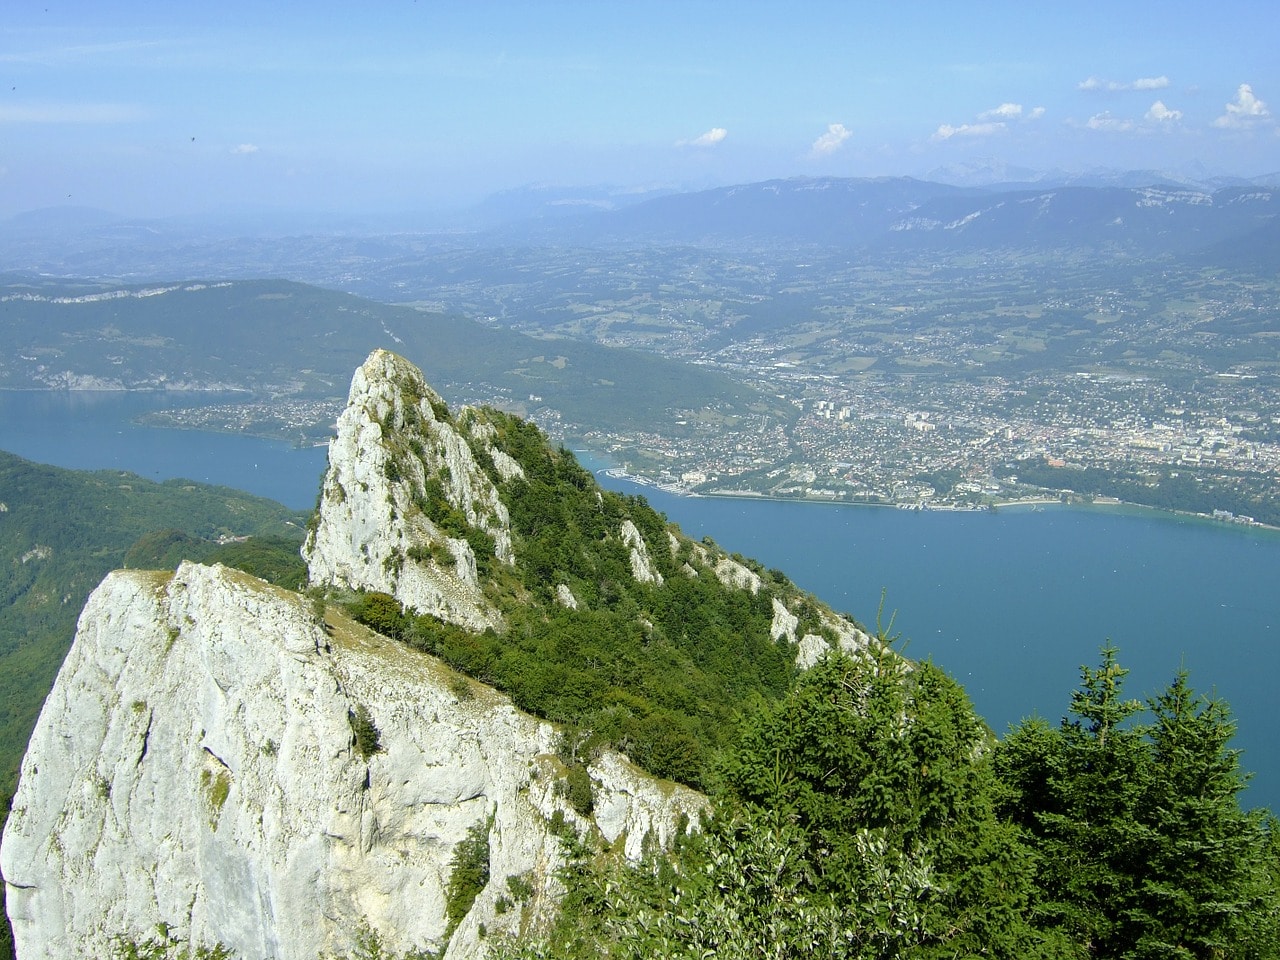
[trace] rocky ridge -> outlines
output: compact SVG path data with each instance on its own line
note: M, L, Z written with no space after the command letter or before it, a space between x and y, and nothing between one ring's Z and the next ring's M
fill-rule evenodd
M556 819L599 833L635 857L647 835L661 844L697 816L705 802L694 791L649 777L611 752L589 767L596 798L594 819L580 817L563 800L554 726L516 711L505 698L330 611L328 628L318 623L306 600L226 568L184 564L174 575L122 570L110 575L88 601L76 639L31 741L4 840L2 866L21 960L108 955L115 934L143 939L164 923L194 944L223 944L239 957L307 960L351 948L353 934L366 922L394 951L445 946L446 894L454 851L477 828L488 841L491 882L481 891L448 942L448 958L478 955L481 930L515 933L521 923L552 908L562 851L552 826ZM365 758L356 747L350 719L363 707L376 726L381 747ZM525 878L536 892L522 908L499 912L508 877Z
M693 790L645 774L616 752L602 750L589 761L592 813L582 814L566 801L569 772L558 755L559 730L514 708L510 700L428 656L368 631L319 599L279 590L239 572L184 563L175 573L119 571L108 576L85 606L77 636L33 735L0 856L20 959L106 954L118 934L141 940L163 923L195 945L221 943L244 960L303 960L351 950L356 931L367 924L390 950L442 949L454 959L484 954L486 933L514 932L554 910L563 825L594 833L628 857L638 856L646 840L663 844L696 820L706 801ZM408 608L474 631L502 631L503 616L487 591L491 577L517 565L519 544L503 492L524 475L483 410L451 413L411 363L377 350L356 373L331 454L315 523L304 546L312 583L338 591L384 591ZM610 535L627 557L634 581L659 590L666 578L711 576L727 589L756 595L764 588L760 573L709 543L694 543L671 528L658 539L627 518ZM869 642L865 632L793 592L772 596L771 640L793 644L798 666L808 666L833 645L857 652ZM447 902L455 855L470 837L487 843L490 879L452 927ZM575 610L582 599L562 583L547 585L548 602ZM513 910L506 900L507 878L521 878L533 892ZM376 731L375 744L360 741L362 721Z
M492 538L495 557L509 565L514 559L508 513L491 479L477 463L472 445L488 450L502 477L519 476L519 465L489 444L492 433L474 416L455 424L441 398L425 381L416 367L394 354L379 349L356 372L329 451L329 467L324 478L316 523L303 549L313 582L386 592L411 608L475 630L500 624L500 617L482 594L472 544L443 521L454 512L469 527ZM423 549L429 543L440 546L434 553Z

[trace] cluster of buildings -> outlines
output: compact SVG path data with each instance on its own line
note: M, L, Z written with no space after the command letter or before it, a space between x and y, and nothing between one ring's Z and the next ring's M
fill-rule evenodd
M1231 378L1212 378L1180 393L1158 380L1130 376L1044 375L1013 381L1000 378L930 380L867 376L842 379L774 369L769 388L795 406L795 420L787 424L765 418L729 433L687 427L652 434L593 438L591 443L612 453L632 471L679 490L799 497L957 509L1044 497L1043 480L1033 488L1018 478L1018 465L1037 464L1060 470L1061 489L1073 489L1073 472L1090 468L1154 481L1180 468L1249 491L1270 491L1280 473L1280 399Z

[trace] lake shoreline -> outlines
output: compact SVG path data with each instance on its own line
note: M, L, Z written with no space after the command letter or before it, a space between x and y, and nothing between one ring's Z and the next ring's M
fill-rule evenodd
M664 484L644 476L628 473L614 466L593 469L594 473L640 486L653 488L677 497L821 505L838 507L873 508L908 512L970 514L992 513L1002 510L1057 508L1078 509L1097 509L1118 508L1142 512L1168 518L1190 519L1228 528L1261 532L1280 533L1280 526L1268 524L1253 520L1228 519L1205 513L1165 508L1109 497L1064 501L1057 497L1034 496L1023 499L993 501L986 505L963 506L959 505L901 504L844 500L826 497L791 496L781 497L756 491L719 489L710 491L694 491L676 485ZM603 461L608 460L593 451L579 450L593 459Z

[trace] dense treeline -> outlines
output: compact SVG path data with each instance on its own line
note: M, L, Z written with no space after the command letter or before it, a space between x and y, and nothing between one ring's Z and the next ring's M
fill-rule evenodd
M1006 789L1000 812L1019 827L1036 854L1036 924L1088 949L1088 955L1115 957L1180 957L1275 956L1280 950L1280 860L1275 820L1241 810L1236 797L1246 781L1238 767L1238 753L1227 746L1235 728L1225 703L1196 696L1185 672L1179 672L1167 689L1147 703L1148 722L1134 722L1144 705L1122 697L1123 670L1108 645L1099 668L1083 670L1082 687L1072 695L1071 718L1054 731L1041 721L1026 722L1003 741L996 756L999 776Z
M1142 478L1100 468L1069 469L1051 467L1042 462L1024 461L1006 468L1005 475L1016 474L1021 482L1054 490L1068 489L1083 496L1109 496L1128 502L1163 510L1179 511L1209 515L1215 510L1225 510L1237 515L1252 517L1259 522L1280 526L1280 508L1270 496L1255 496L1246 491L1223 487L1220 480L1211 477L1205 482L1196 477L1193 468L1161 469L1158 479Z
M223 542L193 536L180 530L168 529L145 534L124 555L124 566L141 569L174 569L185 560L207 564L221 564L238 569L285 588L295 590L305 587L307 580L307 569L300 553L298 538L268 534Z
M1123 670L1108 647L1098 669L1085 669L1069 715L1059 727L1028 721L998 744L987 738L960 688L929 664L910 666L890 654L855 660L835 655L801 677L786 698L755 711L720 760L715 813L703 832L633 868L576 837L562 914L545 937L502 946L506 958L783 958L816 956L850 958L1266 958L1280 955L1280 840L1274 820L1240 810L1236 796L1246 781L1228 744L1233 727L1224 704L1196 696L1183 673L1147 705L1148 721L1138 722L1142 704L1122 699Z

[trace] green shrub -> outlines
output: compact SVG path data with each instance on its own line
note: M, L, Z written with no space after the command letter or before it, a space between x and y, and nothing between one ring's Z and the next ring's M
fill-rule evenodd
M489 836L492 820L491 816L472 825L464 839L455 848L446 895L446 912L448 936L455 929L471 908L476 898L488 884L490 876L490 847Z
M568 766L565 776L560 785L562 794L568 801L571 807L581 816L588 816L594 808L594 791L592 779L583 763L573 763Z
M367 708L362 704L357 704L354 711L348 711L348 718L352 733L352 741L357 753L366 760L374 754L381 751L380 733Z
M513 900L518 903L524 903L531 899L534 891L526 873L507 876L507 886Z

